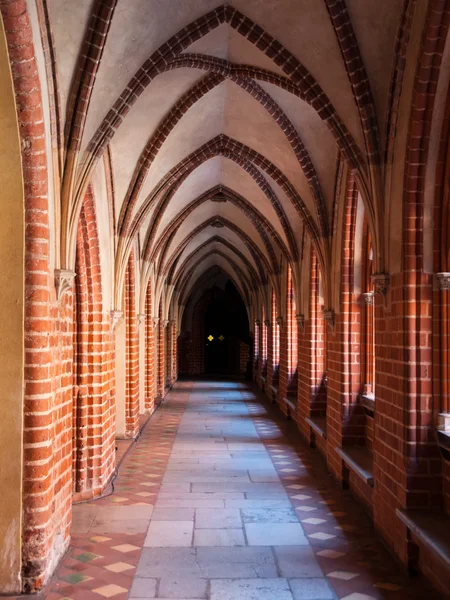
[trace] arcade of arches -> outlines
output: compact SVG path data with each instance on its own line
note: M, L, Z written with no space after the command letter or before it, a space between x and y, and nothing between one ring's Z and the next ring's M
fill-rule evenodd
M142 436L148 464L181 420L179 436L205 436L192 420L198 380L209 376L214 400L214 377L236 382L242 403L252 393L311 458L327 470L337 492L363 507L371 518L373 539L383 540L401 577L409 570L429 579L443 598L450 588L450 287L450 1L441 0L233 0L229 5L217 0L0 0L0 184L0 370L2 414L0 421L0 595L39 592L66 563L77 506L101 506L106 497L121 502L111 490L123 453L128 466ZM393 582L348 593L332 586L323 598L394 598L398 585ZM242 598L310 598L291 582L284 592ZM62 589L47 598L102 598ZM188 597L232 598L215 583L208 594ZM353 580L347 568L334 581ZM103 597L128 598L108 588ZM194 389L188 409L182 396ZM307 543L325 543L321 533Z

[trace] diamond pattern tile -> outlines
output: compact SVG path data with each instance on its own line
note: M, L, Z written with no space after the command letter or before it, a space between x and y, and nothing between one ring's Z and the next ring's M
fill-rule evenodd
M122 562L119 562L105 566L106 569L112 572L116 573L120 573L135 568L134 566L127 563Z
M94 589L93 591L98 594L106 598L111 598L119 594L127 592L126 588L114 584L110 584Z
M339 558L345 555L345 553L336 551L331 549L325 549L318 552L317 553L318 556L321 556L326 558L335 559Z
M334 535L328 534L324 532L316 532L318 533L310 534L309 537L315 539L322 540L322 541L331 539L337 537Z
M357 577L360 574L351 572L345 571L334 571L326 575L330 577L337 579L348 581Z

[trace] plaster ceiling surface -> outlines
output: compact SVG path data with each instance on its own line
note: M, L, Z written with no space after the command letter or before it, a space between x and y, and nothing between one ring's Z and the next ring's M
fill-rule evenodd
M358 0L347 0L347 6L358 41L363 61L370 73L372 91L380 127L380 132L384 137L388 110L388 103L389 87L391 83L390 73L394 58L395 45L397 40L397 32L404 3L403 0Z
M225 82L214 88L199 100L180 120L175 126L161 148L149 171L141 195L142 199L146 197L169 171L190 154L215 137L223 133L224 96Z
M197 280L207 271L213 267L218 267L227 274L232 279L241 295L243 297L241 280L239 278L228 262L220 256L216 255L217 256L209 256L204 259L201 264L199 264L185 281L186 285L184 287L189 292L189 288L193 289ZM249 282L248 280L244 280L248 289Z
M155 270L164 268L182 241L214 216L221 216L232 224L221 228L207 226L184 247L175 272L194 249L216 236L224 237L255 266L253 256L232 227L239 227L269 261L282 255L279 240L292 259L297 259L306 228L318 244L327 238L336 201L335 183L340 158L359 175L366 186L370 179L361 116L349 75L351 68L342 52L339 28L328 13L329 0L233 0L231 5L283 46L266 53L238 32L240 20L230 21L230 11L220 11L221 17L208 16L212 29L202 28L201 38L180 36L183 29L224 4L219 0L117 0L97 69L82 128L77 177L85 177L86 170L107 147L111 150L116 220L126 215L117 234L126 238L121 247L131 248L131 236L139 233L142 252L151 232L152 249L159 248ZM387 120L394 51L403 12L403 0L344 0L356 42L355 55L364 67L369 85L382 143ZM70 91L80 76L92 25L93 0L47 0L55 50L59 101L68 124L72 123ZM205 202L179 220L185 208L212 189L223 187L264 216L267 238L263 237L252 219L235 202ZM149 79L132 80L142 66L173 36L185 44L172 55L161 58ZM302 80L276 63L288 53L311 74ZM154 143L152 156L143 169L141 160L150 142ZM119 118L113 118L121 97L128 99ZM198 151L214 140L215 151L202 154ZM179 62L183 55L196 55L198 62ZM106 196L106 187L96 184L94 192ZM305 210L303 215L294 204L300 200ZM281 206L285 219L276 212L273 205ZM270 199L258 184L269 187ZM214 243L207 248L219 250L222 245ZM160 212L163 197L169 200ZM113 127L105 127L106 115ZM306 227L302 218L312 219ZM70 141L70 128L66 128L66 136Z
M181 277L200 260L204 262L211 253L213 252L222 259L228 260L231 266L236 265L242 273L249 273L247 266L240 256L233 252L227 247L219 243L213 243L203 248L200 248L197 253L190 258L183 266Z
M123 199L137 162L141 153L154 134L163 119L181 96L205 74L201 72L190 69L179 69L175 71L169 71L162 74L152 82L131 109L124 126L119 128L111 143L115 166L116 192ZM92 123L89 111L86 129L90 130ZM90 135L86 135L84 141L88 139Z
M289 224L297 239L299 235L303 230L303 222L297 210L292 201L278 183L268 174L264 173L267 181L282 205L284 209ZM315 211L311 214L315 215Z
M188 237L196 228L208 222L211 217L210 208L205 203L191 212L179 228L170 243L167 254L170 256ZM243 232L244 236L250 237L254 245L262 255L267 255L266 249L260 236L255 230L254 226L246 219L242 219L239 223L239 229ZM225 229L233 229L226 224L222 227L215 227L208 225L207 227L210 237L214 237L218 232L222 235ZM221 209L221 217L229 218L224 214L225 210Z
M227 228L221 228L223 229L217 230L213 238L211 238L211 232L205 230L198 234L186 247L180 254L174 273L178 273L183 270L183 265L185 261L192 253L210 240L217 236L226 243L228 243L245 257L257 272L257 267L251 254L246 246L236 233ZM207 245L207 249L212 247L224 249L225 243Z
M62 115L66 115L67 103L79 56L83 41L95 0L78 0L74 2L67 2L67 0L49 0L47 4L52 28L58 74L59 97L62 111Z
M167 227L188 205L213 188L223 185L244 198L258 211L264 216L275 229L285 243L287 242L285 233L278 217L268 198L250 175L232 160L218 156L206 161L190 173L173 196L163 214L156 231L158 236L162 234ZM245 216L242 209L229 201L229 208L233 215L233 221L237 222ZM217 208L223 204L208 201L211 216L217 213Z
M331 211L334 194L335 176L335 168L338 151L337 144L328 126L319 116L314 109L305 102L279 87L267 82L260 82L261 87L270 94L291 121L302 140L313 162L328 209Z

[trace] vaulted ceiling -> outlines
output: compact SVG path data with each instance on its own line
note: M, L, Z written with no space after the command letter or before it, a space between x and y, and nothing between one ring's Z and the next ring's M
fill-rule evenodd
M117 241L117 261L125 261L133 240L138 239L142 259L156 266L159 275L186 291L215 265L228 272L242 292L279 269L281 257L294 262L300 257L306 232L325 255L332 224L339 159L345 161L364 185L371 187L370 164L378 161L385 142L390 85L397 33L404 0L237 0L226 6L219 0L49 0L48 7L56 60L59 101L66 150L64 176L69 179L68 214L76 214L79 197L107 151L114 179L114 218Z

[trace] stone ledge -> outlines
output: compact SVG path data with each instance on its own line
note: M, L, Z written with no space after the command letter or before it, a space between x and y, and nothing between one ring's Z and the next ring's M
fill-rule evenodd
M397 515L413 535L430 551L435 554L450 568L450 516L442 512L434 512L396 509Z
M373 457L371 452L365 447L354 447L336 448L336 452L338 453L349 470L353 471L357 475L367 484L371 487L374 487L373 466Z
M374 394L361 394L360 399L360 403L366 411L372 415L375 413L375 398Z
M326 424L326 417L307 417L305 420L313 430L318 436L324 438L322 439L327 439Z

